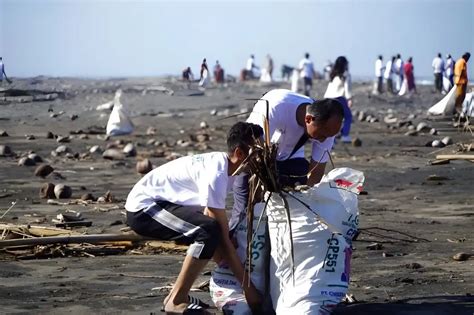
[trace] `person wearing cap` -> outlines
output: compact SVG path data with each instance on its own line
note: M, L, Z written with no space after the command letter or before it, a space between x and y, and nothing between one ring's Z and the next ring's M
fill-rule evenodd
M470 57L470 53L466 52L460 59L456 61L454 68L454 82L456 85L456 89L455 108L458 113L461 112L462 106L466 93L468 83L467 68L467 63Z

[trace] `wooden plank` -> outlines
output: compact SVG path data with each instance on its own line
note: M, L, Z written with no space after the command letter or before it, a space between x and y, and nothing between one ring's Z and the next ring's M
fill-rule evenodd
M453 160L474 160L474 156L473 154L467 155L463 154L463 155L450 154L452 155L447 154L449 155L436 155L436 159L439 160L446 160L444 159Z

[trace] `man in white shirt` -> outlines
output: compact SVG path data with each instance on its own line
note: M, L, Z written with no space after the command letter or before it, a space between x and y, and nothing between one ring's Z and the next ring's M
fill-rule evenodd
M189 312L204 314L203 303L188 295L192 285L208 261L214 257L217 261L224 257L237 279L243 279L242 285L249 307L258 310L262 300L246 274L233 245L230 240L225 207L226 196L232 181L231 175L236 171L247 156L251 145L264 134L262 128L254 124L239 122L230 129L227 138L228 152L214 152L184 157L167 163L146 174L133 188L129 194L125 205L128 224L138 234L158 239L179 241L190 245L180 273L173 288L163 303L166 314Z
M453 82L454 72L454 61L449 53L446 57L445 70L445 75L449 80L451 84L451 86L454 86L454 80Z
M433 60L432 64L435 81L434 82L436 90L440 93L442 92L443 88L442 80L444 69L444 61L443 61L441 53L438 53L438 54Z
M0 57L0 86L3 82L3 78L5 77L5 80L9 83L11 83L11 80L9 80L5 72L5 68L2 57Z
M310 92L312 88L312 81L315 75L315 72L313 62L308 58L310 57L309 53L306 53L304 58L300 61L298 68L298 69L301 73L301 77L303 77L304 83L304 93L306 96L310 96Z
M375 63L375 76L376 78L375 89L374 89L376 94L382 94L383 92L383 75L385 67L383 65L383 59L382 55L379 55L378 58Z
M386 82L387 87L387 91L391 93L392 94L394 94L393 81L394 63L396 58L394 55L391 60L390 58L387 62L385 67L384 78Z
M319 182L324 174L326 164L329 159L329 155L334 143L334 136L340 132L344 114L343 107L338 101L331 99L316 101L306 96L284 89L276 89L268 92L256 103L247 121L258 125L263 126L267 111L267 101L269 106L268 115L271 143L278 143L277 162L279 181L282 186L293 186L297 183L313 186ZM247 205L248 195L248 175L243 174L236 177L233 188L234 198L234 205L230 224L232 228L240 219ZM308 141L311 145L311 162L306 161L304 151L304 146Z
M397 54L395 65L396 83L396 92L398 93L400 90L401 89L404 77L404 64L403 59L402 59L400 54Z
M254 69L259 69L259 67L255 65L255 59L253 54L252 54L247 61L246 66L247 78L245 79L254 79L256 76L254 72Z

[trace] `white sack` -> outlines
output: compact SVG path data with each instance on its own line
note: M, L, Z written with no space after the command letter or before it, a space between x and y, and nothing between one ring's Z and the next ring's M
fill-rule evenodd
M207 86L209 82L209 74L207 70L205 69L204 68L202 77L199 83L199 86L204 88L207 87Z
M408 91L408 87L407 80L404 78L402 82L401 86L399 90L398 95L401 96L405 95Z
M120 102L121 92L120 88L115 94L114 105L113 109L109 117L106 130L107 135L113 136L129 134L133 132L134 126L129 116L128 109L127 111L126 107Z
M211 297L216 307L225 311L232 311L232 315L252 315L251 309L247 304L241 285L240 280L236 279L229 267L227 265L221 264L214 269L210 281L210 291ZM265 206L265 203L257 203L254 208L254 219L253 224L254 240L252 244L252 248L251 281L259 292L263 294L265 287L265 257L267 257L269 252L269 248L265 238L267 222L265 214L258 226L258 221ZM247 256L247 222L246 218L237 224L233 237L236 244L236 252L243 265L245 261L248 267Z
M450 91L452 87L451 82L448 78L443 76L442 82L443 84L443 92L448 93Z
M291 82L291 91L297 93L298 91L298 87L300 78L299 75L299 71L295 69L294 69L292 73Z
M434 105L428 109L428 113L432 115L437 115L450 114L453 112L455 105L455 100L456 96L455 93L456 87L454 86L451 90L444 98Z
M351 246L352 240L358 229L358 194L362 188L364 177L362 172L347 168L339 168L333 170L321 180L319 184L304 192L292 192L291 194L302 201L312 209L312 211L300 202L290 196L286 198L289 204L290 211L294 253L294 285L292 276L291 261L291 245L290 232L286 217L284 204L280 196L273 194L269 201L267 211L269 234L271 242L270 275L270 292L274 309L277 315L296 314L328 314L340 302L347 292L349 283L350 265L352 251Z

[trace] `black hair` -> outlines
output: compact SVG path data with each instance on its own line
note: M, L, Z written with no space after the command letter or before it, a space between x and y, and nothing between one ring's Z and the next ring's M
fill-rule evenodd
M342 80L344 74L347 69L348 62L345 56L339 56L336 60L330 74L330 80L332 81L336 76L340 76Z
M392 56L392 63L395 62L396 58L396 56Z
M401 58L401 54L399 52L397 55L397 58Z
M408 63L409 61L411 63L413 60L412 56L411 58L410 56L408 59Z
M250 123L244 122L238 122L232 126L228 133L227 138L227 144L229 153L233 152L238 146L246 151L247 151L252 144L256 141L254 140L263 136L263 129L258 125Z
M463 54L462 58L466 60L467 61L468 61L470 57L470 53L469 52L465 52L467 53Z
M438 53L438 57L441 58L442 56L442 54L440 53Z
M309 58L310 54L309 53L305 53L305 58Z
M384 58L382 57L384 56L380 55L379 54L378 59L382 60Z
M315 122L319 123L323 123L327 121L334 116L344 118L344 112L342 104L338 101L334 99L321 99L323 100L318 100L309 105L306 110L307 114L311 115L315 118Z

